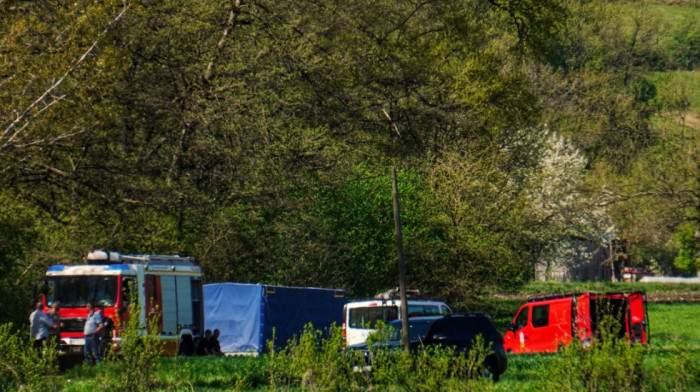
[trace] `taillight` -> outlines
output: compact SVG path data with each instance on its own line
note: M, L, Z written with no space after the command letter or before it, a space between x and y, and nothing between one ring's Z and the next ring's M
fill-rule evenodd
M343 346L346 346L347 344L346 336L347 338L346 324L344 323L342 323L342 332L343 342Z

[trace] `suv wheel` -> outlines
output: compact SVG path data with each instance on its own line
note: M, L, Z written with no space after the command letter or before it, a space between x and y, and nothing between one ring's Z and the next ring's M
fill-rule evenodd
M497 367L493 360L489 360L484 363L484 371L483 375L484 379L491 380L494 382L498 382L499 380L499 375L497 371Z

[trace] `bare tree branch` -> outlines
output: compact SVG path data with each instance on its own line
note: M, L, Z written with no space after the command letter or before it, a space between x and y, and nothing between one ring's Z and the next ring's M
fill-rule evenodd
M686 189L684 190L668 190L664 191L660 190L655 190L625 194L614 191L604 186L602 190L603 195L607 196L606 200L601 201L598 205L602 207L614 204L618 202L650 197L655 198L663 197L664 198L673 198L680 197L685 195L697 198L700 196L694 191Z
M234 26L240 12L241 6L240 0L233 0L232 8L231 8L227 22L223 31L222 36L218 42L216 49L216 52L213 57L208 64L204 76L204 81L209 81L212 75L214 62L219 52L223 46L227 37L230 33Z
M87 58L89 54L95 50L100 40L123 16L130 7L130 4L124 3L122 10L113 18L90 46L68 69L60 78L56 81L40 96L32 103L27 107L5 128L0 136L0 140L7 138L5 142L0 145L0 149L10 146L13 142L26 128L30 122L31 118L43 112L51 106L64 98L66 96L53 96L52 94L77 67ZM32 114L33 110L42 103L45 105L36 113ZM44 101L50 97L50 101L46 102Z
M25 148L41 144L48 142L50 144L54 144L60 140L69 138L85 132L85 130L78 131L69 133L65 133L52 138L45 138L33 140L30 142L23 144L15 144L15 148Z

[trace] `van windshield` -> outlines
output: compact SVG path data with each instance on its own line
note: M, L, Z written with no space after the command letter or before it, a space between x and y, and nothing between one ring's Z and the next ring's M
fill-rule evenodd
M409 317L426 316L445 315L450 314L449 308L442 306L438 305L426 304L411 304L409 301L408 308L408 313Z
M62 307L68 308L83 307L89 302L101 307L106 306L108 307L116 305L117 293L117 276L53 276L47 278L48 290L46 297L47 305L50 306L56 301L60 301Z
M379 321L386 323L398 319L398 306L376 306L374 307L363 307L351 308L349 311L349 326L353 328L357 328L374 329Z

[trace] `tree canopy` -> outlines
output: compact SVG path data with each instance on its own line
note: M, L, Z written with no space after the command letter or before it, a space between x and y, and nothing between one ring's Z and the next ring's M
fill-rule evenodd
M29 1L0 0L0 281L0 320L12 320L28 303L26 287L54 263L80 263L89 249L101 248L130 253L177 253L195 256L205 270L206 281L243 281L347 288L352 296L370 295L397 284L389 169L398 168L410 285L449 300L462 301L490 289L516 286L532 278L534 262L566 256L566 246L575 237L604 242L603 232L612 230L636 243L635 263L651 263L667 271L696 266L700 212L697 122L674 123L675 116L693 114L690 93L678 95L672 80L655 77L652 71L696 68L699 60L692 38L698 35L689 21L666 32L663 19L632 2L553 0L450 0L352 1L184 0Z

